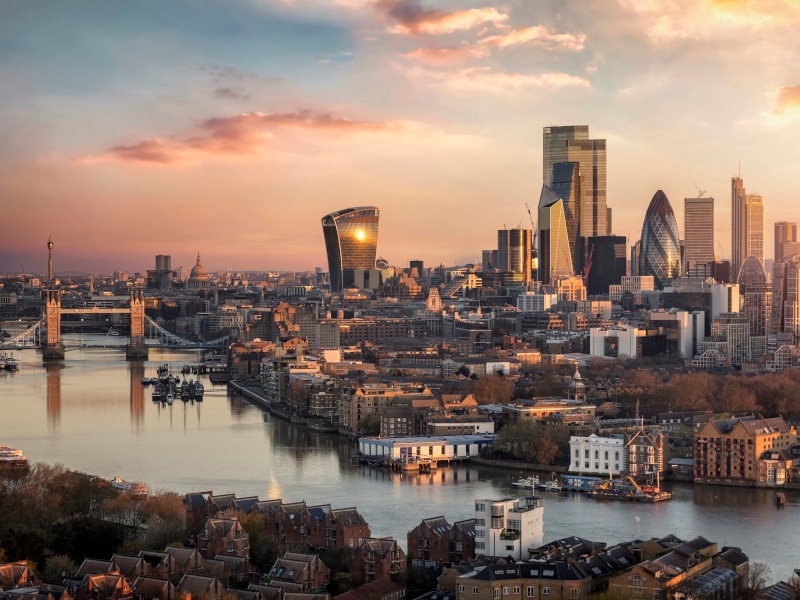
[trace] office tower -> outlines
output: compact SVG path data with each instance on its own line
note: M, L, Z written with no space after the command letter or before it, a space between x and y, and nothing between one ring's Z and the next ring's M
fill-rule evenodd
M579 236L584 238L607 235L609 231L607 222L606 175L606 139L589 139L588 126L555 126L543 128L543 183L548 185L552 183L553 168L556 163L571 162L580 162L580 175L582 179L583 198L580 210Z
M795 256L790 259L775 262L773 266L772 281L772 305L769 332L770 336L784 333L791 335L793 342L796 342L800 331L800 256Z
M53 245L52 238L49 238L47 243L48 253L48 280L47 278L48 283L53 281L54 277L53 268Z
M681 274L680 244L678 234L678 227L671 204L663 191L658 190L651 200L644 219L641 238L641 251L639 257L639 267L637 275L653 275L657 289L661 290Z
M750 328L750 336L766 336L770 313L770 302L771 298L765 270L760 260L755 256L751 255L746 258L741 268L738 282L740 287L740 291L744 297L744 311L747 315Z
M548 185L554 194L562 199L563 203L566 222L566 227L573 272L580 272L583 266L580 240L579 236L580 218L580 212L583 196L583 188L579 162L554 163L552 170L552 183Z
M612 221L612 208L608 207L606 209L606 217L607 231L610 236L613 230Z
M155 271L171 271L171 255L156 255L155 260Z
M792 222L776 222L774 225L774 260L779 261L796 254L797 242L797 224Z
M424 269L424 261L420 260L410 260L409 267L412 272L415 268L417 270L418 276L422 276Z
M592 257L592 262L587 279L587 291L588 295L608 294L610 285L619 285L622 279L627 273L627 239L623 236L598 236L588 238L589 252Z
M568 276L574 273L573 264L569 242L564 200L560 197L547 185L543 185L538 208L538 276L540 281L547 284L552 283L558 276Z
M684 241L685 245L684 264L688 276L705 277L711 277L712 263L715 259L714 252L714 198L685 198L685 212Z
M639 257L641 253L641 239L631 246L630 253L630 261L629 276L639 276Z
M493 268L492 256L493 250L482 250L482 271L491 271Z
M513 273L522 275L522 283L527 284L531 281L531 243L532 233L530 229L517 228L498 230L498 268L502 271L509 271Z
M731 270L733 279L737 279L743 263L746 258L751 255L756 256L763 264L764 258L764 215L763 200L762 196L755 194L747 194L741 177L733 177L731 184L732 210L732 247Z
M373 269L376 263L379 217L379 209L375 207L358 207L345 209L328 214L322 218L322 225L328 259L331 290L337 292L354 284L354 269Z

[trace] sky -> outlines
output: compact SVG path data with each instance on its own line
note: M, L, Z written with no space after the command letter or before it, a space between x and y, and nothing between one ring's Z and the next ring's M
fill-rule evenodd
M535 212L542 184L542 127L586 123L592 137L608 139L608 205L613 208L613 233L638 240L646 207L658 188L668 195L683 230L683 199L704 190L716 199L716 248L721 257L730 259L730 178L740 170L747 191L764 195L766 254L771 258L774 221L800 221L800 61L800 0L258 0L84 1L2 0L0 18L0 271L46 271L48 236L54 240L55 271L132 272L153 268L155 254L171 254L173 267L193 265L198 251L209 270L327 269L320 218L345 207L375 205L381 212L378 254L397 266L419 258L428 266L479 261L481 249L496 247L498 228L530 225L526 204Z

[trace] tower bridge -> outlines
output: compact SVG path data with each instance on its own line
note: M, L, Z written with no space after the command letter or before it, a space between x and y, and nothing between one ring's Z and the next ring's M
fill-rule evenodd
M128 307L109 307L63 308L61 304L61 291L47 289L43 317L20 334L0 344L0 349L23 348L35 348L42 347L44 360L63 360L68 349L63 343L61 335L61 315L130 314L131 329L128 343L125 347L126 357L130 360L147 359L149 346L196 349L224 347L231 341L232 332L208 341L191 341L166 330L145 314L143 291L132 291ZM150 344L145 343L146 339L152 340ZM82 344L81 347L90 347Z

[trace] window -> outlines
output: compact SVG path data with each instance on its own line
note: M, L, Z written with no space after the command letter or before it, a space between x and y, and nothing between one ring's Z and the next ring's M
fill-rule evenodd
M527 586L526 591L526 597L531 598L535 597L535 586Z
M459 587L458 591L462 593L465 591L465 585L463 584L459 584Z
M572 588L571 591L571 598L573 599L577 599L579 591L578 588Z
M595 459L599 459L599 451L597 450L595 450L594 457Z
M486 508L484 503L476 503L475 508L476 512L485 512Z
M483 542L476 542L475 547L476 545L476 550L481 550L485 549L485 543Z
M493 588L493 597L495 600L499 600L500 596L500 588Z
M550 588L548 587L543 587L542 590L542 595L550 595Z
M633 576L633 584L639 586L637 585L641 585L641 576L638 574L637 574Z
M473 594L476 595L479 593L478 588L477 586L473 586L472 591Z
M475 519L475 525L478 526L485 526L485 519Z
M520 591L520 587L518 586L514 586L513 590L513 594L518 595L519 595Z
M575 457L578 458L579 458L579 450L577 449L575 449Z
M609 452L605 450L604 455L605 460L608 460L609 456Z
M487 533L483 530L476 530L476 536L477 538L481 538L485 537L485 533Z
M615 454L615 460L619 460L619 451L616 451Z
M514 550L514 546L512 545L506 545L505 547L507 551L512 551Z
M590 457L590 453L589 449L586 449L584 453L584 458L588 458L587 459Z
M503 587L502 591L503 595L508 595L510 590L510 588L508 587Z

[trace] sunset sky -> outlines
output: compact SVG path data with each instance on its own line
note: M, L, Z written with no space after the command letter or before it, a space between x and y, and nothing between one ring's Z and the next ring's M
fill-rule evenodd
M723 257L730 258L730 180L740 165L747 192L764 194L767 258L772 256L772 224L778 220L800 221L800 0L432 0L204 0L78 1L2 0L0 16L0 271L45 271L48 235L54 239L56 271L140 271L154 267L155 254L171 254L173 267L192 264L199 250L207 269L304 270L326 265L320 218L329 211L371 204L382 210L378 253L397 266L419 258L428 266L478 261L481 249L495 247L498 228L530 224L524 203L536 207L542 182L542 127L549 125L588 124L592 137L608 139L608 205L614 209L614 233L638 240L646 207L657 188L668 194L683 234L683 199L703 189L716 198L716 230Z

